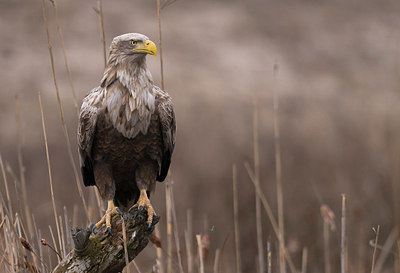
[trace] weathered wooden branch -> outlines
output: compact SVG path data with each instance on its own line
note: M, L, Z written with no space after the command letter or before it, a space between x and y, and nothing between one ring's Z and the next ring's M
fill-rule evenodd
M125 265L125 255L122 228L122 221L121 216L115 215L112 219L112 235L106 234L104 225L93 233L91 233L90 228L82 229L77 227L73 232L73 238L75 247L57 266L52 273L88 273L101 272L108 273L121 272ZM128 256L130 261L136 257L147 245L154 229L154 225L159 221L159 217L155 216L153 220L153 225L149 230L146 221L148 213L144 210L139 213L136 208L132 208L129 212L123 214L126 228Z

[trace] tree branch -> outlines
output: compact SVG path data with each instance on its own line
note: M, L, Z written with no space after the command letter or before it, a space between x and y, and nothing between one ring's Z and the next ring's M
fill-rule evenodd
M105 227L103 226L92 234L89 228L84 229L77 227L73 232L73 238L75 247L57 266L52 273L88 273L101 272L108 273L121 272L125 266L124 245L122 230L122 220L119 215L115 215L112 219L112 235L105 234ZM129 261L133 260L147 245L155 225L159 221L159 217L154 216L152 228L148 229L146 224L147 214L145 210L139 213L136 208L132 208L129 212L123 214L126 225L127 245Z

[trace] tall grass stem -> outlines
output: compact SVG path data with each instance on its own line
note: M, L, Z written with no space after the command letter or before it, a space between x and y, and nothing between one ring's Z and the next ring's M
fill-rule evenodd
M284 229L284 221L283 200L282 179L281 162L280 139L279 113L279 94L277 85L278 71L279 73L278 66L275 62L273 69L274 77L273 100L273 110L274 130L275 156L276 183L277 187L277 198L278 218L278 222L281 238L282 244L280 244L279 252L280 270L281 273L286 273L286 266L283 251L281 245L286 245L285 244Z
M376 230L374 228L375 234L375 238L373 254L372 258L371 273L374 273L375 268L376 252L379 236L380 227L379 224Z
M165 90L164 79L163 59L163 55L162 38L162 32L161 15L161 11L160 0L157 0L157 11L158 27L159 43L159 47L160 65L161 85L162 90Z
M103 11L102 4L102 0L98 0L98 12L100 29L101 37L102 49L103 53L104 67L106 67L107 63L107 57L106 50L105 37L104 24Z
M264 252L262 230L262 221L261 206L260 197L255 192L255 199L256 221L257 242L258 252L258 272L264 272ZM255 182L260 188L260 166L259 155L258 122L258 109L257 102L258 101L254 100L253 123L253 145L254 167L254 174Z
M60 228L58 220L55 202L53 183L51 168L50 158L49 153L47 136L44 117L42 101L40 93L38 93L38 96L40 108L41 117L43 133L44 137L45 149L47 162L49 181L53 210L56 226L58 236L59 244L59 248L61 252L62 250L62 246L61 239ZM54 242L54 247L57 248L56 244ZM43 1L43 6L44 4L44 0Z
M241 273L241 264L240 243L239 221L238 197L237 175L237 167L235 164L232 166L233 188L233 200L234 220L234 225L235 243L236 263L236 271L237 273Z
M342 193L342 206L341 225L341 273L346 273L348 272L347 255L347 239L346 220L346 195Z
M199 273L204 273L204 263L202 247L201 236L200 234L197 234L196 237L198 248L199 264Z

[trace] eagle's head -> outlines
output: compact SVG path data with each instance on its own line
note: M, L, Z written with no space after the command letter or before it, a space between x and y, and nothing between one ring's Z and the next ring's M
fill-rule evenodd
M115 37L113 40L110 47L109 63L114 65L119 64L123 65L129 63L142 63L146 54L157 55L157 50L156 45L146 36L142 34L136 33L128 33Z

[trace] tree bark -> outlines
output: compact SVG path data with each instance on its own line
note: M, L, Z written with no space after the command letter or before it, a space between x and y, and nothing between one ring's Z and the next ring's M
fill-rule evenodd
M105 225L92 233L90 228L83 229L78 227L73 232L73 238L75 247L56 267L52 272L55 273L91 273L97 272L112 273L121 272L126 265L123 235L122 230L122 219L120 215L115 215L112 219L112 236L105 232ZM126 227L127 246L129 261L133 260L147 245L154 229L154 225L159 221L159 217L155 216L153 220L153 225L149 230L146 222L148 213L144 210L138 213L137 208L133 208L128 212L123 214Z

